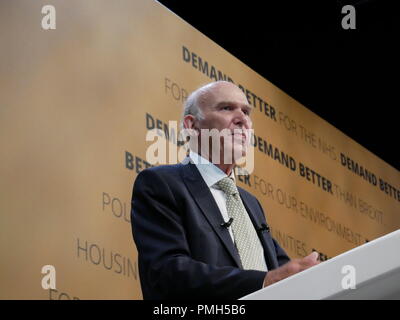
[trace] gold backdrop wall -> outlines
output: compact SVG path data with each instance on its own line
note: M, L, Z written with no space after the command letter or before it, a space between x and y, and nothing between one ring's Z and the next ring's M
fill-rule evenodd
M0 2L0 139L1 143L0 220L1 253L0 272L0 299L141 299L136 250L132 239L130 223L130 201L133 182L139 172L149 165L146 159L146 150L153 143L144 141L148 130L159 127L163 131L170 121L179 119L184 99L190 91L207 82L222 78L229 79L242 87L253 107L255 170L247 178L239 177L238 184L258 197L264 208L273 234L292 258L304 256L314 249L329 258L397 229L400 225L399 202L400 177L399 172L320 118L158 3L146 0L97 1L40 1L16 0ZM41 287L43 265L53 265L56 270L56 290L46 290ZM56 30L44 30L41 24L43 17L42 6L52 4L56 10ZM362 176L361 166L371 174L371 182ZM170 126L170 136L177 132Z

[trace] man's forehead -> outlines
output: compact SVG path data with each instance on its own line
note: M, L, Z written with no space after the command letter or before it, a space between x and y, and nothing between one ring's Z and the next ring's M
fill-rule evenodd
M209 94L210 92L209 98L211 98L214 102L218 104L221 102L235 102L243 104L248 104L247 99L243 92L235 85L228 82L221 82L223 83L219 83L215 84L212 88L210 88Z

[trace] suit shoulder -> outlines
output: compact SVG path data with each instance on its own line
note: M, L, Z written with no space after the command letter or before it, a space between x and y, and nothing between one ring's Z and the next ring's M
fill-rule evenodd
M178 164L168 165L161 165L148 168L145 169L140 172L137 177L136 180L141 179L146 179L154 177L160 177L161 179L165 179L169 177L176 176L183 165L183 164L179 163Z

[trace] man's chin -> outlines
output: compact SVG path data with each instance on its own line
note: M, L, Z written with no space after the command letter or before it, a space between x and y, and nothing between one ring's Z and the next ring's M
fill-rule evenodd
M247 147L241 144L235 144L234 148L235 149L231 150L231 158L233 162L233 163L237 163L238 161L239 160L247 156Z

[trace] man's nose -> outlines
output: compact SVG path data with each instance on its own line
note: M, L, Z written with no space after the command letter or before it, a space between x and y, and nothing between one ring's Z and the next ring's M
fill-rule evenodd
M234 124L239 126L242 127L249 128L251 125L251 121L249 117L241 110L240 110L235 113Z

